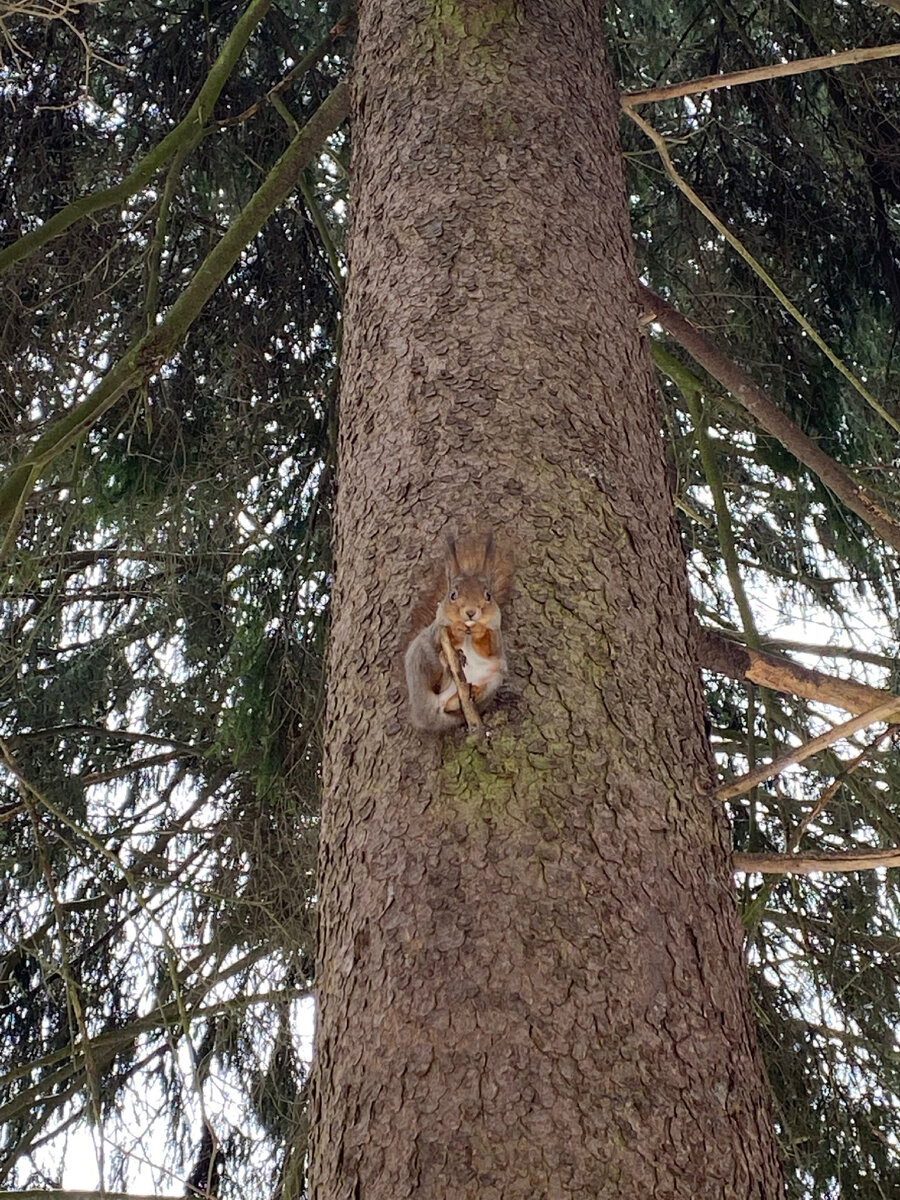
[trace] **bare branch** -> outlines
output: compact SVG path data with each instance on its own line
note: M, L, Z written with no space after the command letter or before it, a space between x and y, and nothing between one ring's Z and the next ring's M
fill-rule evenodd
M651 314L649 319L657 322L711 375L736 398L759 425L776 439L819 478L847 507L861 518L889 545L900 552L900 526L866 493L858 482L826 453L775 405L747 374L713 344L709 338L667 302L643 285L639 285L641 297Z
M699 632L699 648L700 666L734 680L746 680L776 691L835 706L855 714L863 713L889 699L889 693L852 680L842 679L803 666L780 655L752 649L722 634L702 627Z
M808 852L792 854L738 853L733 854L733 866L736 871L767 874L809 874L819 872L844 872L875 869L880 867L891 868L900 866L900 848L873 849L832 852Z
M621 98L622 108L629 109L647 103L730 87L739 86L768 79L791 76L863 62L900 56L900 43L876 47L857 48L837 53L702 77L685 83L668 85L643 91L624 94Z
M743 793L773 777L790 766L800 763L820 751L874 723L887 720L900 714L900 697L892 696L880 705L833 728L786 754L747 773L736 780L717 789L713 794L721 801Z

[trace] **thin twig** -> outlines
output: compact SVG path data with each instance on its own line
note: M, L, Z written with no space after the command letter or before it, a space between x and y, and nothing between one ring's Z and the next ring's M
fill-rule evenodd
M888 737L893 736L896 726L889 727L877 735L855 758L850 761L823 791L810 812L799 822L790 839L785 853L771 856L789 864L804 858L798 854L800 844L808 828L821 814L846 781ZM767 909L769 901L783 874L773 871L770 878L763 883L741 918L748 933L755 929ZM793 871L792 865L788 870Z
M900 42L883 46L866 48L856 48L838 53L702 77L685 83L668 85L643 91L623 94L621 104L627 110L646 103L729 87L739 86L768 79L795 75L868 61L900 56Z
M797 825L788 847L788 853L797 853L804 835L814 821L818 819L849 776L859 769L884 742L895 735L897 727L890 724L886 729L880 732L855 758L851 760L823 791L813 807Z
M243 123L259 112L266 103L273 103L282 91L303 78L333 47L336 42L348 32L352 25L354 17L355 0L350 0L345 6L338 20L323 40L304 54L280 81L239 114L214 122L210 128L221 129Z
M470 732L481 734L484 729L483 723L471 697L470 685L461 671L457 654L450 639L449 630L445 627L441 634L441 649L451 675L456 685L461 707L466 720L467 726Z

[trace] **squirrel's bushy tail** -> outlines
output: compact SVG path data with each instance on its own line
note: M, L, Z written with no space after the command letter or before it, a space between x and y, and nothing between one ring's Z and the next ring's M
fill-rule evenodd
M461 718L459 713L446 713L443 706L454 689L450 686L435 641L439 633L436 626L432 625L421 631L409 646L405 658L405 665L410 705L410 721L415 728L433 732L443 732L458 726Z
M414 728L430 732L445 732L451 729L458 727L462 719L460 712L452 713L445 713L442 706L442 698L435 693L429 692L423 696L419 696L418 703L410 706L410 721Z

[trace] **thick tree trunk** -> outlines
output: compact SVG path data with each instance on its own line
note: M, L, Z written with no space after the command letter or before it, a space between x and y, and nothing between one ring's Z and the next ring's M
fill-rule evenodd
M337 562L322 839L320 999L314 1109L314 1180L316 1200L603 1198L775 1198L781 1190L761 1068L755 1051L721 813L702 793L711 785L682 554L673 520L648 363L637 333L638 310L617 138L617 106L603 64L599 7L570 0L363 0L355 85L353 225L341 418ZM411 731L406 718L401 661L440 531L491 527L518 558L517 593L503 616L513 672L508 697L486 716L494 737L487 747Z

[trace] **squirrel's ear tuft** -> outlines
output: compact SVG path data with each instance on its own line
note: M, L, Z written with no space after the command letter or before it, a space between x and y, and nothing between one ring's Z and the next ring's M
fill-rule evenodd
M483 569L486 576L490 577L493 572L495 557L495 548L493 536L493 531L489 530L485 538L483 556Z
M446 551L446 562L448 582L452 582L453 579L458 577L462 574L457 555L457 551L455 539L451 534L445 535Z

